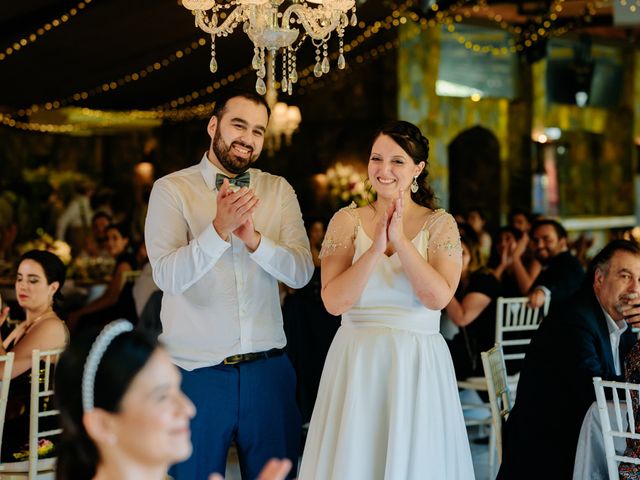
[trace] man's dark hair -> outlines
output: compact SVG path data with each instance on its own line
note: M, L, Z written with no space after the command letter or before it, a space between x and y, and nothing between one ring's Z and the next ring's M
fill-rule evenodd
M230 100L237 97L244 98L253 102L258 105L263 105L267 111L268 117L270 117L271 111L269 106L263 96L252 90L240 89L227 89L217 98L215 104L212 116L216 116L219 120L221 118L228 102Z
M532 236L538 228L542 226L548 225L553 227L559 239L567 238L568 235L566 229L558 221L551 219L543 219L535 222L531 228Z
M599 270L604 273L608 269L609 263L614 254L619 251L622 251L630 253L636 256L640 256L640 246L636 243L628 240L620 239L616 239L607 244L590 262L588 272L588 277L591 283L592 283L595 277L595 271Z
M517 215L521 215L525 217L530 224L531 222L531 214L528 210L521 208L515 207L517 208L512 208L508 213L508 223L511 224Z

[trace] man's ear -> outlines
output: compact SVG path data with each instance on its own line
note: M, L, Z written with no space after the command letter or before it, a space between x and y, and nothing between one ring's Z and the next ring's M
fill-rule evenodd
M114 425L114 415L100 408L95 408L92 410L83 414L83 424L90 438L98 445L114 445L117 441Z
M594 275L594 286L599 287L601 286L604 280L604 274L599 268L595 268Z
M207 131L211 138L213 138L216 131L216 129L218 125L218 119L216 116L212 116L209 122L207 127Z

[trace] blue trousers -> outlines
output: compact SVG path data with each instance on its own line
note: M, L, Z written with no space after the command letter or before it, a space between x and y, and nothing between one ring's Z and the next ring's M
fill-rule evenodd
M287 355L232 365L220 365L188 371L182 370L182 389L195 405L198 411L191 423L193 453L189 459L170 468L170 475L176 480L207 480L210 473L225 473L228 451L232 442L236 443L243 480L256 479L264 464L271 458L289 458L294 466L290 478L295 478L301 435L301 420L295 398L295 373Z

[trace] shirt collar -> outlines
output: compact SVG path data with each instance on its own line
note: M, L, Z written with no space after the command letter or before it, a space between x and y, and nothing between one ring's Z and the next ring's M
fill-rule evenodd
M225 175L227 174L214 165L208 158L208 152L205 152L201 161L199 165L201 173L206 184L209 190L217 190L215 184L216 174L220 173ZM251 168L248 170L250 174L250 189L254 183L254 175L255 169Z
M611 335L621 336L628 328L628 324L624 320L614 321L611 316L607 313L605 309L601 307L603 311L606 320L609 333Z

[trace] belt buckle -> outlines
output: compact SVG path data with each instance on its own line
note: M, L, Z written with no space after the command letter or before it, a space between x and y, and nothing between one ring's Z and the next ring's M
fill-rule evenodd
M233 355L224 359L223 362L226 365L234 365L239 363L244 360L243 359L244 355L240 354L236 354L238 355Z

